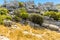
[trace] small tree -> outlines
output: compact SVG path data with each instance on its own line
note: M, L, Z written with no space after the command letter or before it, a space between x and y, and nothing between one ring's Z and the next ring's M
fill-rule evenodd
M31 16L30 14L29 20L35 24L37 24L42 25L43 21L43 17L41 15L37 14L32 14Z

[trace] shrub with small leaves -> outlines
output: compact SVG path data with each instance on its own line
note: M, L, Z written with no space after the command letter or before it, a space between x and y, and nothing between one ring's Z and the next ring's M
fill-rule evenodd
M43 21L43 17L41 15L37 14L31 14L29 18L30 21L36 24L42 25Z
M54 19L54 20L58 20L59 16L58 18L59 14L58 16L57 12L51 11L50 12L46 12L42 15L47 16Z
M6 8L0 8L0 15L7 15L9 12Z

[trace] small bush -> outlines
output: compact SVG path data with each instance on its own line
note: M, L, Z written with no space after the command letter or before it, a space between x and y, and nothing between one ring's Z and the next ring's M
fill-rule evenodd
M54 19L54 20L58 20L60 18L58 16L60 15L57 15L57 12L51 11L50 12L46 12L42 15L47 16Z
M13 19L17 22L21 21L19 20L21 19L17 16L16 15Z
M0 17L0 24L3 24L3 21Z
M48 11L43 14L45 16L49 16L50 15L50 11L49 13Z
M0 15L0 24L3 24L3 20L4 20L6 16L4 15Z
M28 13L21 13L20 15L22 19L27 20L28 18Z
M24 7L24 4L21 2L19 2L19 7Z
M57 15L59 21L60 19L60 12L59 12L55 15Z
M9 11L5 8L0 8L0 15L5 15L9 13Z
M30 21L36 24L42 25L43 21L43 17L41 15L37 14L31 14L29 18Z
M27 12L25 8L19 8L19 9L14 11L14 14L19 17L20 17L21 13L22 14L28 13Z
M7 15L6 19L11 20L12 20L12 17L8 16Z

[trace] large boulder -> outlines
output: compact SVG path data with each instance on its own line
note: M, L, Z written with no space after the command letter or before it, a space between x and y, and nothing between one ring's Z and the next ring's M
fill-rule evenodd
M42 26L46 28L48 28L52 30L56 30L57 31L58 30L59 32L59 26L58 26L51 24L43 23L43 25Z
M49 27L50 29L55 30L59 30L59 27L55 25L50 24Z
M50 25L49 24L43 23L42 26L46 28Z

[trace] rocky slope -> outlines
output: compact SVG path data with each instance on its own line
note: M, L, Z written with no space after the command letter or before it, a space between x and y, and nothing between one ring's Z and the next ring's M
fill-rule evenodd
M43 28L35 28L28 26L30 25L25 26L18 23L17 22L15 28L13 24L12 27L6 27L2 25L0 25L0 35L2 35L6 37L10 40L60 40L60 33L58 33L58 32L47 29Z

